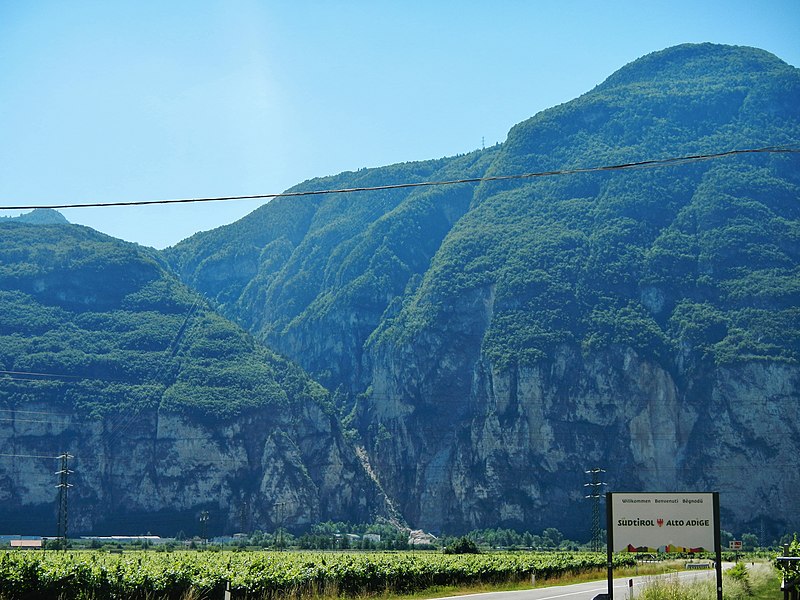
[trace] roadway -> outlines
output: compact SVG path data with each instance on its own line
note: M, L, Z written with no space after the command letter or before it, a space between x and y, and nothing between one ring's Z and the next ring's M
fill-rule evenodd
M607 593L607 580L559 586L544 587L526 590L481 593L449 597L435 600L556 600L591 600L599 594ZM713 569L688 571L659 575L654 575L614 578L614 600L629 600L631 588L634 598L646 583L657 578L671 578L678 577L681 582L687 582L705 579L714 579L716 571ZM629 588L629 582L632 578L634 587ZM723 569L732 565L723 563Z

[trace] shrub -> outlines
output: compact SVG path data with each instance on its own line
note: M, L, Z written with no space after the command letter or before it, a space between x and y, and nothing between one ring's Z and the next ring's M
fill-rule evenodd
M475 542L467 537L462 537L444 548L443 552L446 554L479 554L480 551Z

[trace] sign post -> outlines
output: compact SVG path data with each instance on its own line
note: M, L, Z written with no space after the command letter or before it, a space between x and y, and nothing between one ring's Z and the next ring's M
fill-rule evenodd
M613 600L613 552L614 544L613 529L611 525L613 521L612 493L608 492L606 495L606 509L607 547L607 571L608 591L607 596L609 600Z
M739 559L739 553L742 549L742 540L733 540L729 542L729 549L735 551L735 559L737 563Z
M713 495L713 504L714 532L715 552L716 558L715 562L717 591L717 600L723 600L722 585L722 568L721 545L720 514L719 495L716 491Z
M608 598L613 599L613 552L684 553L709 552L714 551L716 556L717 599L722 600L721 542L719 512L719 493L661 493L639 492L625 493L615 492L607 494L608 566Z

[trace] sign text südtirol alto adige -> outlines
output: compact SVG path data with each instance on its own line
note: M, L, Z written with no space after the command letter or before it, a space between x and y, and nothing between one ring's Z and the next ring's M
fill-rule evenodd
M715 549L715 529L713 493L612 493L611 497L613 521L610 525L613 529L613 552L709 552Z

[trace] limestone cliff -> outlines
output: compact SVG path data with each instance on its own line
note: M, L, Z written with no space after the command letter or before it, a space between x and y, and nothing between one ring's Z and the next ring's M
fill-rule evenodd
M800 157L800 70L759 49L691 43L644 56L580 97L514 126L504 144L460 156L368 169L305 182L293 192L451 180L459 184L277 199L235 224L197 235L162 253L123 244L82 228L0 223L0 411L0 438L9 450L0 463L6 520L37 513L53 520L53 460L22 457L75 453L75 527L108 528L129 524L169 533L195 531L197 511L209 510L212 528L231 530L246 503L254 526L301 525L319 519L364 520L394 505L412 526L454 533L475 527L558 528L572 537L587 538L590 506L584 498L585 470L601 466L610 490L719 490L725 528L739 531L762 519L769 535L800 527L798 499L800 344ZM706 160L674 159L737 150L754 150ZM630 163L651 168L590 169Z
M366 359L371 385L358 409L375 470L408 519L417 526L451 531L498 525L537 528L554 524L572 535L587 535L589 504L583 499L588 468L601 467L611 490L720 491L724 527L740 530L760 522L772 533L798 527L800 478L791 458L800 454L798 411L800 368L799 210L800 172L796 156L612 176L594 174L526 183L486 182L477 190L471 208L447 234L424 277L398 313L385 319L367 343ZM658 148L675 155L713 139L743 140L800 131L800 116L787 99L800 100L800 72L754 50L704 45L672 48L637 60L579 99L540 114L513 128L489 171L504 173L569 165L578 148L584 158L596 151L628 160ZM785 81L787 96L777 91L776 80ZM758 113L758 130L745 124ZM662 103L668 97L675 99L667 111Z
M53 455L53 449L70 454L69 529L73 533L154 533L173 536L181 530L188 536L201 534L199 519L201 511L209 512L208 534L217 534L257 530L272 531L279 527L299 528L323 520L354 518L369 520L382 512L382 499L352 450L343 439L337 421L311 402L297 407L298 411L251 410L232 419L218 420L199 415L189 416L160 410L96 419L84 414L51 415L52 406L30 402L6 412L0 430L6 452L18 456L0 461L1 501L0 524L6 530L55 535L58 460L32 457Z
M369 521L385 512L385 498L344 436L326 391L291 362L267 350L241 329L217 314L162 266L155 252L73 225L35 225L11 221L0 225L0 530L55 536L58 455L70 453L69 532L199 534L199 512L209 512L208 534L301 527L320 521L345 519Z
M590 505L584 499L587 468L602 467L609 491L638 490L669 491L720 490L724 524L730 528L755 527L763 519L770 531L795 526L795 516L800 513L800 474L792 465L800 452L797 394L800 384L800 368L796 365L750 362L704 374L703 380L676 381L672 374L630 348L618 347L586 356L577 347L561 346L550 359L532 367L497 368L480 352L452 351L431 336L422 344L382 348L376 359L373 394L362 406L361 421L371 433L370 453L386 489L409 521L428 529L453 531L494 526L544 528L555 523L571 536L586 536ZM469 371L464 388L453 386L446 369ZM452 332L442 332L440 340L452 339Z
M549 177L515 176L759 148L795 146L800 136L800 71L761 49L689 43L641 57L582 96L515 125L500 146L451 159L399 165L307 182L299 190L406 181L484 177L480 184L405 194L297 199L298 215L310 215L302 235L290 219L287 237L257 244L255 232L275 231L289 203L266 207L225 231L196 236L167 253L168 261L243 326L306 368L336 392L340 412L364 443L373 471L411 525L452 532L478 526L555 527L586 538L589 505L583 498L586 469L603 467L612 490L720 490L725 527L740 530L763 517L769 534L800 526L796 489L798 374L800 359L800 166L796 153L749 153L705 161L675 161L654 169L612 169ZM191 263L230 259L221 282L193 280L204 272ZM245 271L258 272L248 280L235 267L236 250L253 243Z

